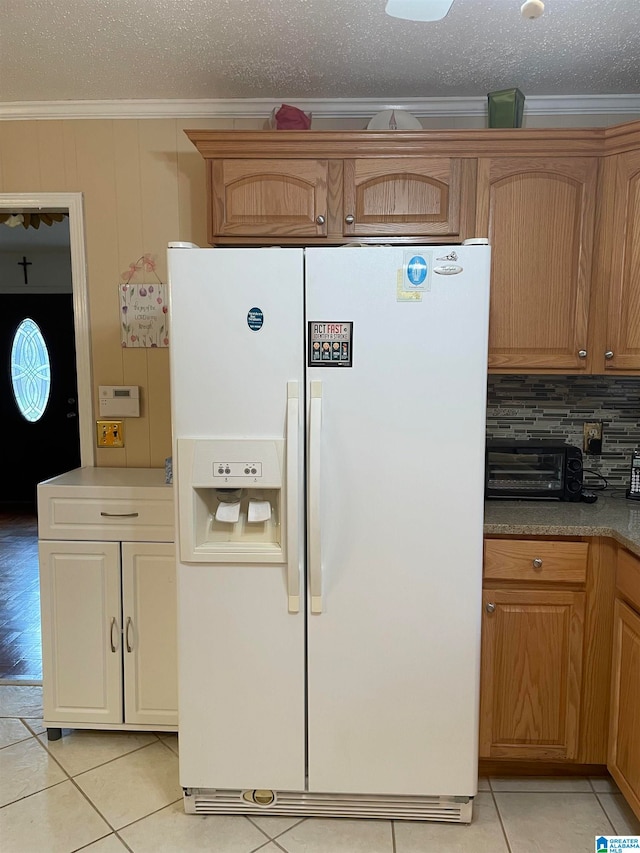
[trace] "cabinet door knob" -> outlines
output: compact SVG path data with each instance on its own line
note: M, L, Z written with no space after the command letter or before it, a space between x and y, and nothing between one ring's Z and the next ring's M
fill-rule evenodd
M578 354L579 358L584 359L587 357L587 351L585 350L579 350Z
M543 560L540 558L534 558L532 562L534 569L538 569L542 568L543 564Z
M495 610L495 604L491 602L490 602L486 604L485 608L488 614L489 613L493 613Z
M605 352L605 358L608 360L612 359L614 356L614 352L610 350L609 350Z
M355 219L354 215L350 214L348 214L345 218L345 223L349 224L350 225L354 223Z
M316 218L316 223L319 225L324 225L326 221L325 216L320 214Z

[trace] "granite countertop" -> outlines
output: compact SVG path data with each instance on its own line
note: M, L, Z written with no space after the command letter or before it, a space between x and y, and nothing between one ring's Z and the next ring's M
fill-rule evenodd
M604 536L610 537L640 557L640 502L629 501L622 497L599 495L597 502L593 504L545 501L491 500L485 502L485 518L484 529L485 535L497 534L506 535Z

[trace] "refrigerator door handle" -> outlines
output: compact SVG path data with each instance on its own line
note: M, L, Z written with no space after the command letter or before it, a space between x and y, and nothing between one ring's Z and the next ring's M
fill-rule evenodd
M322 381L313 379L310 384L309 468L309 526L309 576L311 600L311 614L322 614L322 569L320 523L320 505L321 489L320 478L321 462L320 458L322 415Z
M286 448L287 524L287 578L288 612L293 613L298 613L300 609L300 583L298 506L299 502L298 485L299 459L299 382L290 380L287 384L287 420L286 431L287 437Z

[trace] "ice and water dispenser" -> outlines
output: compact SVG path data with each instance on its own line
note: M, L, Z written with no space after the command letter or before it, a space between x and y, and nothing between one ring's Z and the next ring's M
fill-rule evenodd
M183 562L284 562L282 509L284 504L283 496L284 440L178 439L178 487L180 491L180 557Z

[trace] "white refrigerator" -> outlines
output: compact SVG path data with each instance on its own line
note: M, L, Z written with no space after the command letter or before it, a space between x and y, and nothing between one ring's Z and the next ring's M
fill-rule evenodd
M187 812L355 816L470 821L477 777L485 422L490 251L484 240L485 245L339 248L169 249L173 458L177 511L180 777Z

